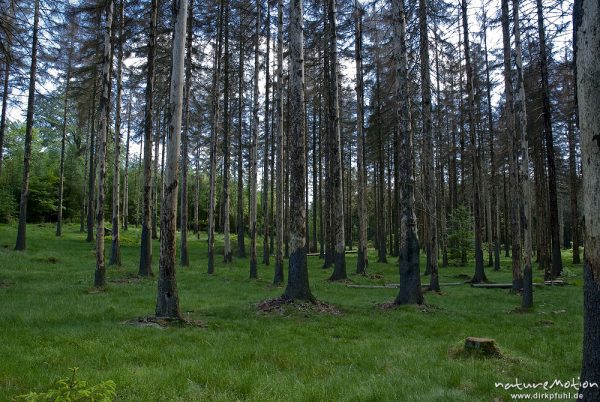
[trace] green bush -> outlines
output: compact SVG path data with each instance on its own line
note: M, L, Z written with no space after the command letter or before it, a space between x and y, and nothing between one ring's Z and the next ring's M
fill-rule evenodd
M0 188L0 223L9 223L16 216L17 212L17 203L13 194L8 188Z
M17 401L41 402L50 401L73 402L109 402L114 401L116 394L116 386L114 381L110 380L102 382L96 385L88 385L86 381L76 379L77 368L71 368L72 374L70 378L61 379L57 381L53 388L45 392L40 393L32 392L16 397Z
M472 218L470 212L464 205L460 205L450 213L447 229L448 241L448 248L449 258L452 264L463 266L468 263L468 256L473 250L473 243Z

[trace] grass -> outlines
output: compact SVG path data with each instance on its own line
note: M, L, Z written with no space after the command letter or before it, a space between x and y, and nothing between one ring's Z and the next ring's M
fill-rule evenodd
M410 307L382 310L378 304L393 301L398 289L348 288L345 284L327 282L330 271L321 269L318 257L308 257L312 294L342 310L342 315L319 314L311 311L286 311L283 315L257 313L258 302L281 295L284 289L272 287L273 266L259 265L260 280L249 280L249 260L240 258L226 266L219 257L214 276L206 274L206 239L190 238L190 268L178 268L179 303L186 318L205 321L206 328L152 328L123 325L126 320L154 313L157 279L127 280L137 272L139 231L133 230L123 233L123 267L108 269L109 286L105 292L91 292L95 263L93 247L75 225L66 225L62 239L55 238L53 225L28 225L28 249L24 252L13 251L16 227L3 224L0 229L0 400L9 400L22 393L47 390L56 379L69 376L69 367L79 367L78 377L92 384L107 380L116 381L118 401L463 401L510 401L510 392L495 387L495 382L542 382L579 376L582 335L582 311L581 266L570 265L570 252L563 255L571 286L535 288L534 310L528 313L519 313L520 297L500 289L474 289L467 285L442 287L443 294L426 293L427 309ZM504 359L455 358L455 352L467 336L496 338ZM387 264L378 264L373 251L368 272L382 276L371 279L350 274L350 280L357 284L398 283L398 269L394 258ZM472 266L441 269L440 282L458 282L457 274L472 275ZM510 259L504 259L500 273L487 268L488 279L495 282L510 282ZM347 255L348 272L354 272L356 255ZM158 241L154 242L155 274L158 269ZM535 281L541 281L540 271L535 270Z

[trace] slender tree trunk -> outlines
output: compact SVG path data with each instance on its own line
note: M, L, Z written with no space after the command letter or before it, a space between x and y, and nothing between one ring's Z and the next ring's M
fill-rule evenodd
M161 125L161 112L160 106L156 112L156 127L158 128L154 134L154 158L152 162L153 167L151 193L151 229L152 239L159 239L158 226L158 214L159 198L162 200L162 187L164 183L163 178L164 165L163 160L160 162L161 176L159 182L159 146L162 140L163 143L162 152L164 154L164 147L165 133L164 135L166 114L163 111L163 120ZM159 197L158 186L160 181L161 184L161 196ZM163 155L160 159L165 159Z
M513 17L515 41L517 76L517 85L518 89L515 99L515 109L520 136L522 161L520 168L520 175L521 191L518 195L522 201L522 231L524 243L523 258L523 284L522 307L527 309L533 306L532 262L531 204L529 170L529 149L527 137L527 114L525 100L525 95L520 30L519 7L519 0L513 0Z
M475 108L473 82L473 69L471 63L469 36L467 17L467 5L466 0L462 0L462 16L464 36L465 40L464 45L467 79L468 108L469 131L471 156L473 171L473 202L474 220L475 242L475 273L472 279L472 283L479 283L487 280L484 270L482 244L482 236L481 232L483 225L483 220L481 216L481 184L479 180L479 151L476 144L475 121Z
M505 91L506 121L509 146L510 191L512 195L511 199L510 212L512 252L513 291L519 290L522 286L521 255L520 200L516 195L520 194L518 171L518 138L515 126L514 101L514 93L512 79L511 56L509 25L509 21L508 0L502 0L501 7L501 17L503 37L504 75ZM505 202L507 201L505 192Z
M87 176L88 168L88 158L84 156L84 164L82 186L81 210L80 213L80 233L83 233L85 229L86 207L87 194L86 193ZM92 104L94 104L95 92L96 91L92 91L90 98L90 105L88 111L87 122L88 128L87 126L86 141L84 150L84 154L90 146L92 126Z
M210 180L209 199L208 222L208 274L214 273L214 251L215 219L216 183L217 136L219 131L220 111L220 85L223 23L224 7L223 3L220 3L217 39L215 56L213 63L212 103L212 128L210 144Z
M158 0L152 0L151 7L149 43L148 41L147 72L145 100L146 102L144 120L144 134L143 139L144 143L143 162L143 201L142 224L139 272L139 276L152 276L152 242L151 223L152 201L152 141L153 123L152 121L154 108L153 99L154 85L155 77L154 77L156 50L157 16Z
M10 71L11 65L7 59L4 64L5 69L4 73L3 82L3 89L2 108L0 118L0 176L2 172L3 151L4 141L6 127L6 117L8 100Z
M242 28L240 30L239 46L238 99L238 134L237 139L238 143L237 160L237 216L236 220L237 230L237 256L241 258L245 257L245 242L244 237L245 233L243 199L244 188L243 187L243 141L242 137L243 125L244 93L244 60L245 36Z
M64 195L64 165L66 145L67 129L68 98L69 94L72 64L72 48L70 44L68 51L67 69L65 81L65 90L63 104L63 117L62 128L61 149L61 153L59 167L59 178L58 201L58 213L56 231L56 236L62 236L63 197ZM2 147L1 140L0 142L0 148Z
M231 162L230 151L230 127L229 98L230 91L229 80L230 73L229 68L229 2L225 0L224 41L224 70L223 68L224 84L223 121L223 137L222 148L223 156L222 199L223 216L224 262L228 263L232 261L232 256L230 238L230 192L229 188L230 182L230 166Z
M362 20L363 10L359 4L358 0L355 0L354 5L355 31L355 57L356 79L357 113L357 198L359 229L356 273L365 275L368 265L367 240L367 235L368 215L366 201L367 196L366 191L366 173L364 155L365 151L364 120L364 86L362 56Z
M184 67L187 17L187 0L174 0L174 20L173 51L169 103L169 114L170 118L167 147L167 165L165 173L165 193L162 200L161 215L161 236L156 315L158 317L180 318L179 302L176 279L176 227L178 184L178 166L180 151L180 140L182 119L184 75Z
M572 255L573 255L572 260L573 264L580 264L580 256L579 245L580 241L579 232L578 187L578 180L576 164L576 143L574 125L572 116L568 116L568 120L567 137L568 141L569 159L570 204L571 223Z
M423 140L424 180L426 184L423 189L427 232L426 248L430 265L430 279L429 290L440 292L438 268L437 247L436 196L435 192L436 186L436 177L434 167L432 113L431 96L431 81L430 77L428 27L428 9L426 0L419 0L419 15L421 82L422 117L423 121L422 132Z
M126 140L125 161L123 183L124 190L123 191L123 230L126 231L128 230L129 213L129 153L131 130L131 108L132 102L130 93L130 97L128 101L127 114L127 136Z
M23 168L22 185L20 199L18 229L15 250L26 250L26 231L27 207L29 192L29 178L30 170L31 148L35 99L35 90L37 66L38 35L39 25L39 0L35 0L34 7L34 16L31 51L31 61L29 77L29 88L26 118L26 126L24 150Z
M267 10L266 27L266 43L267 47L265 59L265 118L264 141L263 178L262 197L263 219L263 264L269 265L270 261L269 240L270 232L269 209L268 197L269 193L269 133L270 125L269 116L270 100L269 96L270 76L270 19L271 21L269 3L267 2L266 6Z
M118 12L119 30L117 54L117 87L115 113L114 154L113 177L112 212L112 233L111 252L109 260L109 265L114 265L121 266L121 255L119 235L120 225L120 164L121 142L121 107L122 101L123 51L124 39L123 35L124 29L124 0L120 0L119 5Z
M493 249L493 261L494 271L500 271L500 247L496 229L499 224L496 212L498 209L497 192L497 188L495 150L496 134L494 129L492 109L490 71L488 59L487 34L487 15L484 7L483 12L484 52L485 56L486 82L487 111L488 127L490 137L489 142L490 164L490 183L489 185L491 225L490 230L491 230L490 239Z
M282 285L284 280L283 261L284 202L284 177L283 173L284 153L283 126L283 0L278 0L277 47L277 84L275 102L275 119L274 130L276 131L277 139L276 177L277 184L275 212L276 218L276 245L275 268L273 284L277 286Z
M181 135L181 186L180 239L181 249L180 264L185 267L189 266L188 239L188 194L187 189L189 162L189 140L190 114L189 110L191 85L192 71L193 12L193 0L189 0L187 15L186 52L185 75L185 82L183 100L182 122L183 128Z
M556 171L554 155L554 143L552 129L552 122L548 70L548 60L542 6L542 0L536 0L540 49L540 64L542 87L542 117L544 129L544 136L546 144L546 151L548 170L548 191L550 218L550 228L552 248L552 264L551 277L561 276L562 268L561 249L559 237L558 207L557 198Z
M600 203L600 65L598 61L600 54L600 31L597 24L600 19L600 4L593 0L575 0L574 15L576 78L579 124L581 135L583 179L583 203L585 220L584 281L584 316L583 361L580 379L583 384L597 382L600 377L600 366L597 364L600 358L600 312L598 308L600 301L600 213L598 207ZM579 392L585 401L600 401L600 388L591 386L581 386Z
M256 24L254 44L255 45L253 91L252 137L251 141L250 158L250 206L249 210L250 224L250 278L258 278L257 267L256 245L257 227L257 144L258 140L259 110L259 82L260 63L259 65L261 14L261 0L256 0ZM302 103L301 107L305 107Z
M96 118L96 92L97 86L96 69L94 68L93 76L94 80L92 95L93 96L92 103L92 122L90 136L88 166L89 164L88 177L87 202L87 214L86 218L87 232L87 236L86 241L91 243L94 239L94 196L96 172Z
M332 226L334 238L334 270L329 280L341 280L347 278L345 258L345 240L343 190L341 144L339 110L338 76L337 69L338 62L337 49L336 0L328 0L328 17L330 29L329 30L330 76L330 95L329 100L330 114L332 121L331 141L333 146L330 151L332 167Z
M94 286L99 289L106 285L105 249L104 234L104 212L105 190L107 136L110 113L109 110L110 106L111 70L112 51L111 36L111 32L113 16L113 0L108 0L105 8L106 18L104 30L104 38L102 70L102 89L99 106L98 146L97 150L98 154L97 185L97 205L96 210L97 214L96 225L96 264Z
M419 242L417 234L417 223L414 211L414 188L415 184L413 162L414 158L413 137L411 122L411 115L408 92L408 66L406 40L406 21L404 5L404 0L392 0L392 7L393 12L392 19L393 23L394 53L396 76L396 99L400 145L400 157L401 191L402 197L400 253L399 258L400 286L399 293L395 300L395 304L422 304L424 300L422 294L419 267Z
M378 263L387 263L386 252L385 208L384 187L383 146L382 124L381 116L382 112L381 101L381 85L380 83L381 69L379 52L376 52L376 93L375 98L377 118L377 145L378 159L377 163L378 171L378 175L377 179L379 184L376 188L376 192L378 201L378 207L376 210L378 234L377 237ZM378 39L376 37L377 48L379 48Z
M302 0L290 0L290 23L289 27L290 43L290 137L289 145L290 163L290 209L294 212L290 214L289 237L290 252L288 274L288 281L284 296L289 299L296 300L314 301L315 299L310 290L308 275L305 236L305 216L306 212L303 198L306 172L306 164L304 152L305 135L304 102L304 70L303 27L303 11Z

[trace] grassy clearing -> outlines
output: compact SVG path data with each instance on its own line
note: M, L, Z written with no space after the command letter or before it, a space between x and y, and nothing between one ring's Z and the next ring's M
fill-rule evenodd
M67 225L62 239L56 239L53 226L29 225L27 252L13 252L16 228L0 225L0 400L9 400L18 394L48 389L56 379L68 376L69 367L79 367L78 377L92 384L111 379L116 382L118 401L250 400L255 401L477 401L510 400L510 392L495 389L494 382L535 382L579 376L582 324L581 266L570 266L570 253L564 255L571 286L535 288L535 309L528 314L512 311L520 305L520 298L504 290L449 286L440 294L425 294L427 309L407 307L383 311L378 304L392 301L398 289L359 289L325 281L331 271L320 269L321 260L309 256L311 288L316 297L338 307L343 315L287 310L282 314L257 313L258 302L281 295L283 289L271 287L273 266L259 265L260 280L249 281L248 259L236 259L229 266L218 262L214 276L206 275L206 239L190 238L190 267L178 271L181 310L188 319L206 322L206 328L153 328L124 325L124 321L154 313L156 280L131 277L137 272L139 231L124 232L123 268L108 268L108 291L91 293L94 265L93 247L75 225ZM504 359L456 358L454 352L468 336L496 338ZM389 264L370 263L372 279L351 275L353 284L398 283L398 272L394 257ZM458 282L460 274L472 275L472 267L454 267L441 270L441 282ZM487 269L488 278L495 282L510 282L510 260L504 259L499 274ZM349 273L355 269L355 256L347 255ZM157 273L158 241L154 241L155 268ZM542 281L538 271L534 280Z

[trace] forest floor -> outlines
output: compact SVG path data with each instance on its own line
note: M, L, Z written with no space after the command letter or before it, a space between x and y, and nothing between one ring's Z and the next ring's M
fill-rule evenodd
M502 390L495 383L534 383L577 380L580 370L582 334L582 266L572 267L570 250L563 254L569 286L535 287L533 312L519 313L520 297L504 289L475 289L466 284L443 287L443 283L462 281L473 273L473 265L440 269L441 294L425 293L426 308L381 309L382 304L393 301L397 288L352 288L347 284L374 285L399 283L397 260L390 256L388 265L376 263L375 250L370 251L369 278L355 275L356 254L347 255L348 282L330 283L318 257L308 257L312 294L335 308L333 313L316 309L282 309L273 315L258 308L260 302L282 295L283 288L272 287L273 267L259 264L259 280L249 280L249 260L237 258L227 266L218 258L214 276L206 274L206 238L190 236L190 267L177 269L181 311L185 318L203 325L176 328L170 327L126 325L125 321L154 314L157 278L137 279L140 230L132 229L122 234L123 267L108 267L109 287L100 293L92 290L95 261L93 244L86 242L77 225L66 225L62 239L55 238L53 225L28 225L28 249L24 252L13 251L17 228L11 225L0 225L0 400L5 401L27 392L48 390L58 378L69 377L69 367L79 367L78 377L93 384L107 380L116 381L118 401L501 401L510 400L515 390ZM495 338L503 358L477 359L456 354L468 336ZM503 257L501 272L486 268L489 281L511 282L510 259ZM158 241L154 240L154 273L158 271ZM573 392L577 389L556 387L548 392ZM535 270L535 282L542 282L541 271ZM539 389L521 393L535 394ZM111 243L107 236L107 253Z

